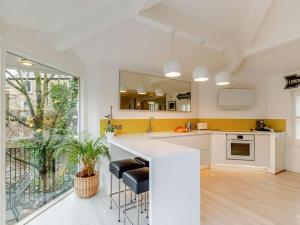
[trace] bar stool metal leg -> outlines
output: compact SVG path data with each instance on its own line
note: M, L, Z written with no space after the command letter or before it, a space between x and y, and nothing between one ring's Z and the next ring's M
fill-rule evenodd
M146 210L147 216L146 217L148 220L149 216L149 207L148 202L149 204L149 200L148 191L146 194Z
M139 208L139 204L140 196L141 195L137 194L137 225L139 225L139 213L140 215Z
M118 197L119 195L118 204L118 211L119 209L118 218L118 222L120 222L120 218L121 208L121 201L120 203L121 199L120 201L121 197L121 189L120 191L121 187L121 179L119 179L119 190Z
M113 175L111 172L111 177L110 181L111 179L110 186L110 199L111 197L110 204L110 209L112 209L112 185L113 179Z
M144 193L140 194L141 201L140 206L140 213L143 214L143 201L144 199L143 194Z
M147 191L146 195L147 199L147 208L146 211L147 209L147 214L146 218L149 218L149 196Z
M124 208L124 225L126 224L126 200L127 202L126 197L126 188L127 188L125 184L124 198L125 199ZM132 193L132 192L131 191L131 193Z
M146 211L147 205L147 192L144 193L145 198L144 207L144 211Z

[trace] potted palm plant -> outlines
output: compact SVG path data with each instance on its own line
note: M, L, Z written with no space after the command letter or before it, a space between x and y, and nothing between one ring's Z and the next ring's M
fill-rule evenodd
M81 163L81 170L75 175L74 180L74 186L75 192L78 197L87 198L96 195L99 189L99 172L95 170L95 166L100 158L106 158L111 160L108 147L107 147L102 138L93 139L90 135L86 134L82 134L79 138L72 138L62 145L56 150L55 155L57 157L64 156L67 160L67 166L75 166Z

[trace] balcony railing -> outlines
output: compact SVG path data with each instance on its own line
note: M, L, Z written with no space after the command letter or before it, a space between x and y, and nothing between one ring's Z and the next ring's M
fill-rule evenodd
M37 156L39 155L36 149L12 148L6 148L6 170L7 204L7 224L13 224L23 218L68 190L73 187L73 177L74 171L70 171L66 170L63 159L52 161L53 166L51 171L41 173L38 164ZM21 193L16 201L9 201L17 192L11 188L22 179L30 179L24 190L20 189L22 193ZM30 174L30 176L24 178L24 174ZM25 186L26 182L20 182ZM14 210L16 209L18 213Z

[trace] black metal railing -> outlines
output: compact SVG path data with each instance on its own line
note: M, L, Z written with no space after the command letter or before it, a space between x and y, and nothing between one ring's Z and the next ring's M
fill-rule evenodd
M21 199L16 203L18 210L20 213L20 218L13 218L13 216L7 216L8 220L15 221L24 217L31 213L73 187L73 179L75 168L71 171L65 167L65 161L63 158L58 160L51 160L52 168L51 170L41 172L37 149L13 148L6 148L6 185L7 187L11 186L19 180L26 172L31 174L32 179L29 186L24 191ZM10 190L6 190L7 194L7 200L11 194ZM10 213L8 208L8 215Z

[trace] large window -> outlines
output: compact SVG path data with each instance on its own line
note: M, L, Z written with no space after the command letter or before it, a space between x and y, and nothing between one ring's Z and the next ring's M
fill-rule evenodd
M58 158L55 157L55 150L69 138L78 135L79 127L78 128L79 114L79 78L46 66L27 60L27 65L22 64L23 57L8 53L7 55L6 80L6 182L6 212L7 224L13 224L29 215L50 201L67 191L73 187L73 175L76 168L65 168L64 157Z

